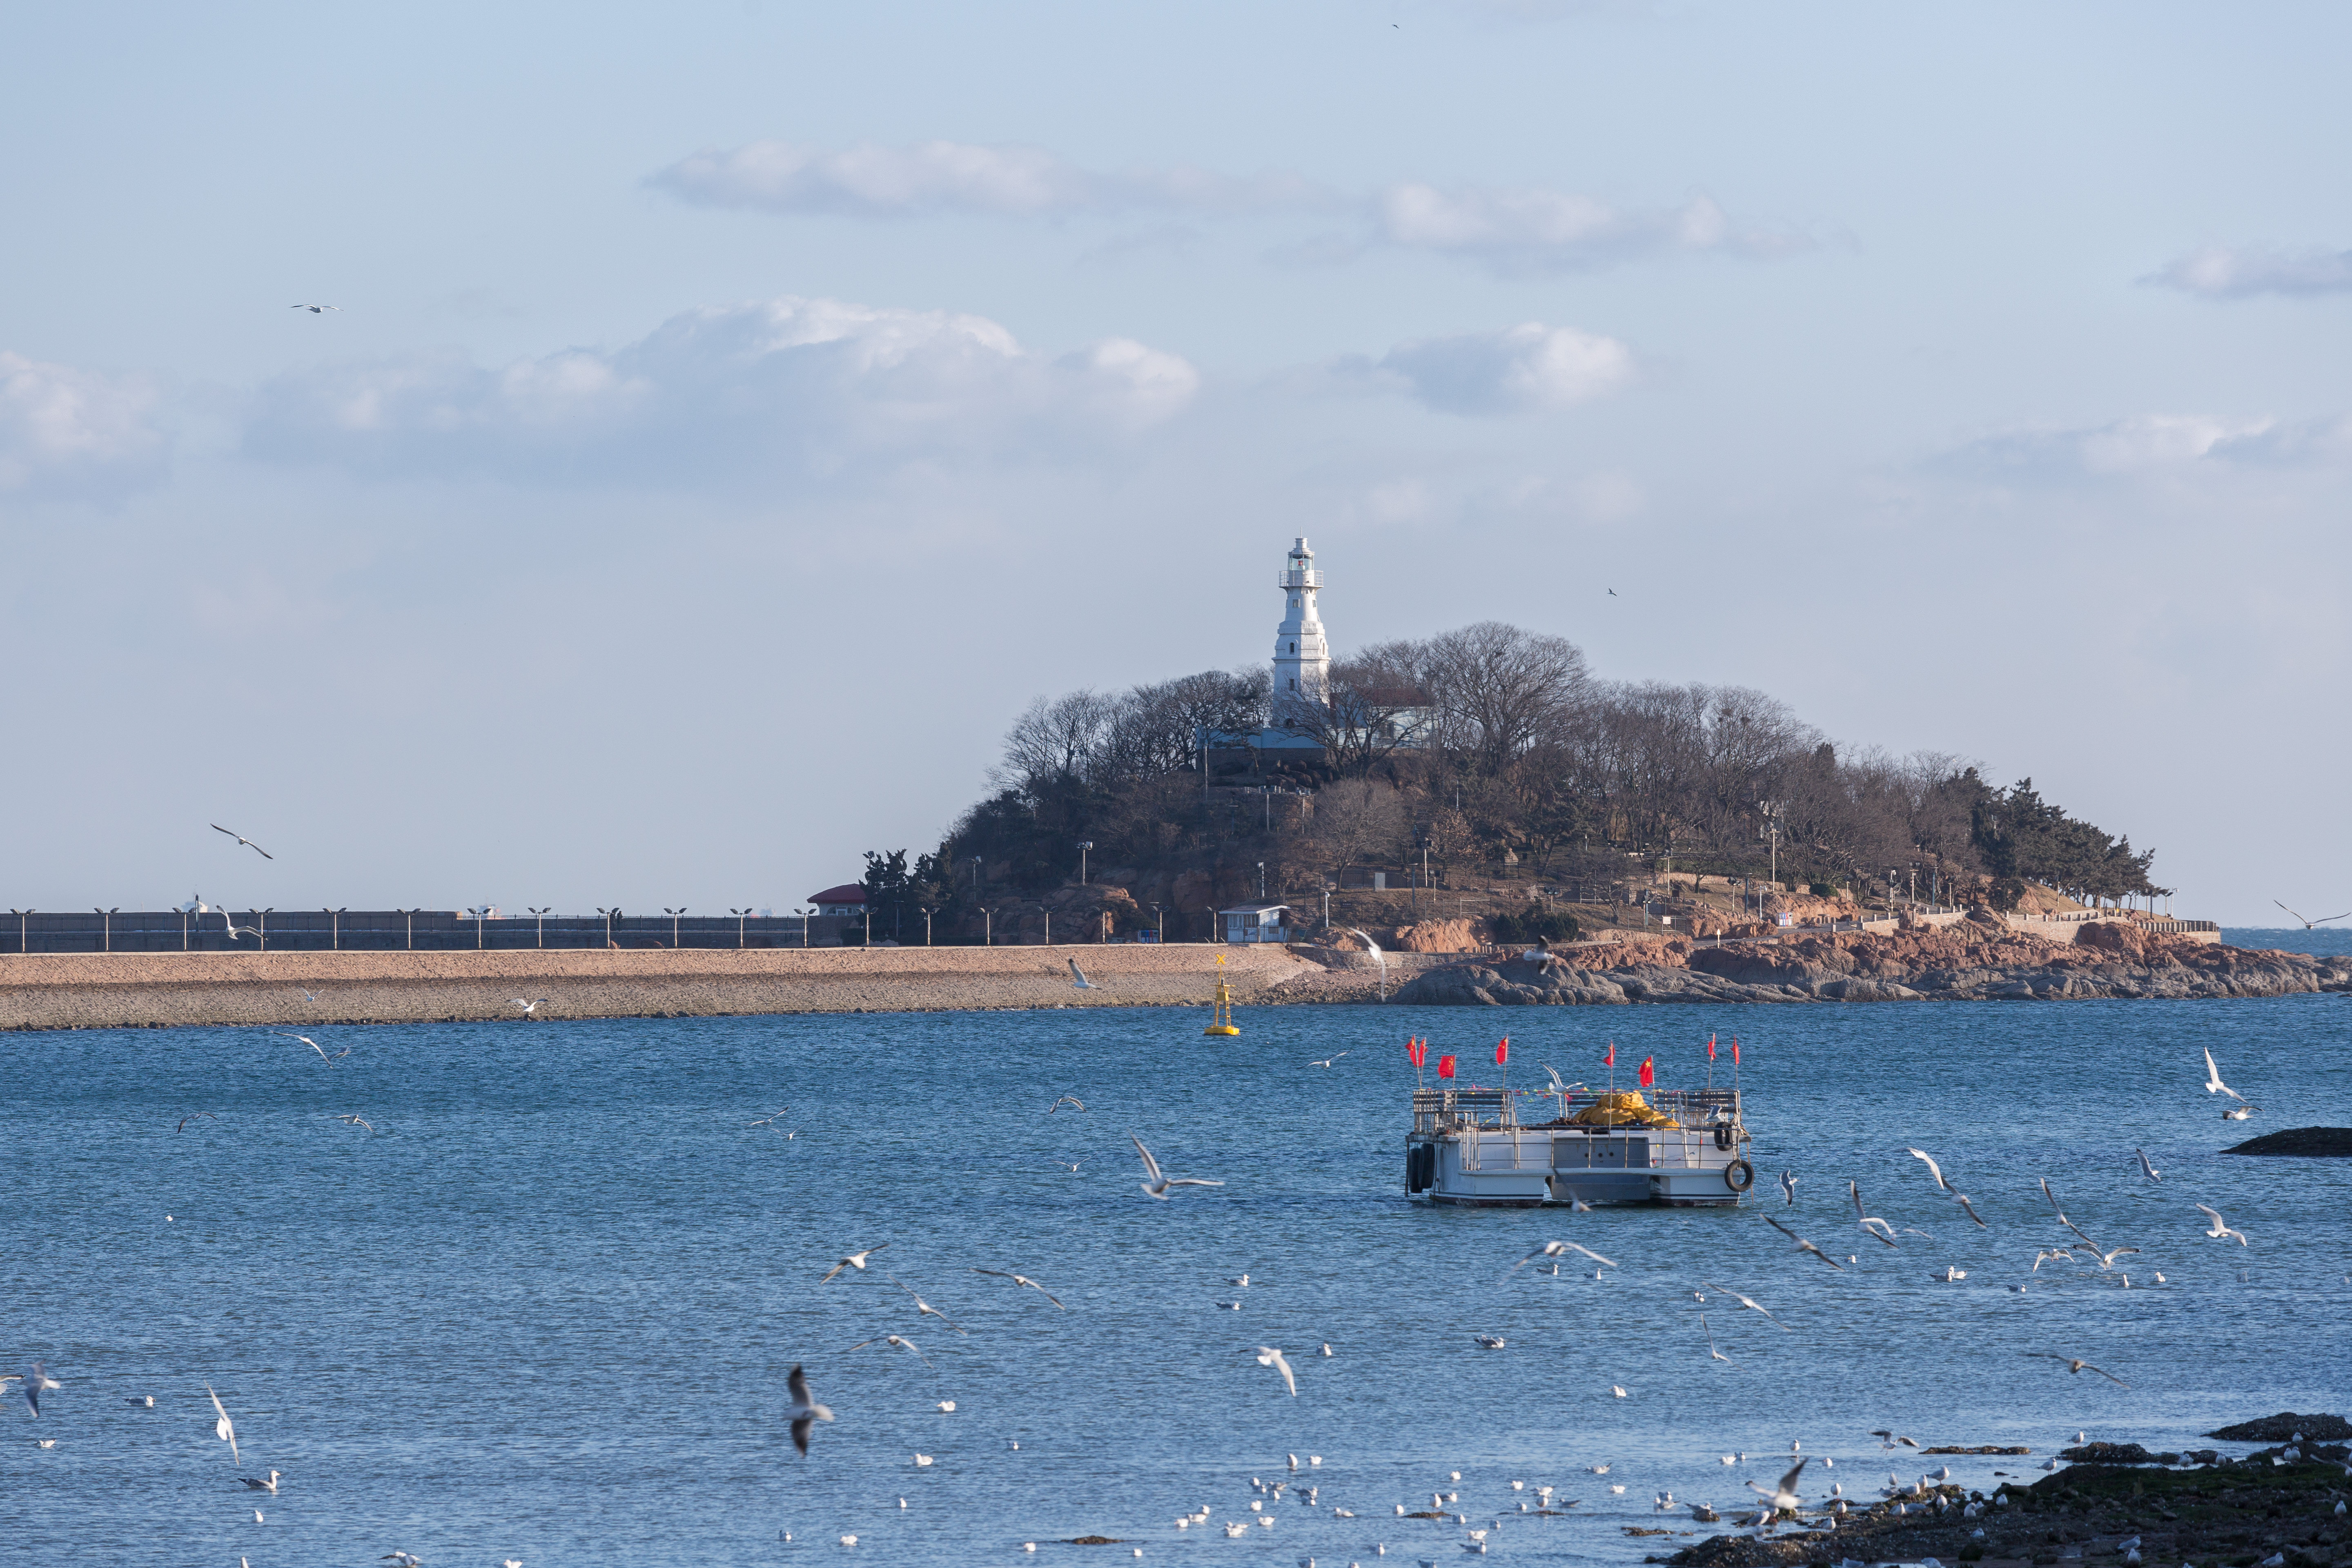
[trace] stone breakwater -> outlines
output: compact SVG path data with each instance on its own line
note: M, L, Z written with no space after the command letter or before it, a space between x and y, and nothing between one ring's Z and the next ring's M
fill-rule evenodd
M516 999L543 999L530 1018L682 1016L750 1014L1012 1009L1091 1005L1208 1005L1220 972L1243 1002L1342 999L1371 983L1326 973L1280 947L1145 946L844 949L0 955L0 1029L230 1025L286 1026L526 1018ZM1067 964L1074 958L1098 989L1076 990Z
M1765 1003L1946 1000L2252 997L2352 990L2352 959L2231 948L2188 937L2147 936L2118 922L2095 922L2074 942L2060 943L1970 921L1936 931L1819 935L1779 942L1594 943L1528 960L1456 965L1423 973L1395 993L1394 1001L1411 1005L1621 1005L1633 1003Z

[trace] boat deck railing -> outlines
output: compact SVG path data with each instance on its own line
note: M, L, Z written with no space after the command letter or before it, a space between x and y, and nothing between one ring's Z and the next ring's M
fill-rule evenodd
M1572 1131L1604 1135L1624 1132L1661 1134L1656 1142L1668 1142L1676 1132L1700 1136L1720 1123L1739 1124L1741 1116L1740 1094L1734 1089L1656 1089L1642 1091L1649 1107L1672 1120L1674 1126L1594 1127L1574 1121L1577 1115L1600 1102L1598 1092L1572 1089L1563 1094L1496 1088L1416 1088L1412 1101L1414 1133L1425 1136L1472 1129L1517 1131ZM1539 1107L1553 1113L1539 1120L1528 1120L1522 1101L1544 1102Z

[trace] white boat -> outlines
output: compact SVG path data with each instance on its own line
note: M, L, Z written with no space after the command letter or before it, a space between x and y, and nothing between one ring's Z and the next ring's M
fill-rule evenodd
M1520 1120L1519 1095L1507 1089L1416 1089L1406 1159L1407 1192L1440 1205L1525 1207L1580 1201L1589 1205L1660 1204L1679 1206L1735 1205L1755 1182L1738 1090L1708 1089L1546 1094L1558 1114L1539 1123Z

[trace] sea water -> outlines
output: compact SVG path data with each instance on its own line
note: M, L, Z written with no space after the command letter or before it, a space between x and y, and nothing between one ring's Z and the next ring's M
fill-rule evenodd
M1441 1495L1508 1561L1629 1563L1697 1528L1657 1494L1731 1510L1803 1445L1805 1494L1860 1496L1945 1462L1881 1447L1877 1427L1932 1444L2025 1444L2031 1458L1948 1460L1969 1485L2024 1475L2074 1433L2179 1449L2221 1422L2352 1401L2352 1165L2219 1153L2264 1129L2352 1121L2352 999L2249 1001L1517 1010L1244 1007L1238 1040L1204 1039L1196 1011L1162 1009L314 1027L309 1046L252 1027L16 1034L0 1058L8 1140L0 1175L0 1356L60 1378L37 1421L12 1391L0 1422L6 1556L37 1564L371 1564L395 1550L451 1564L1099 1562L1344 1563L1455 1555L1465 1526L1396 1517ZM1651 1058L1664 1086L1728 1081L1735 1033L1759 1182L1738 1210L1438 1211L1402 1192L1412 1034L1459 1058L1465 1082L1605 1081L1612 1039L1620 1088ZM2033 1258L2066 1241L2035 1182L2044 1175L2078 1225L2123 1256L2114 1270ZM795 1363L835 1415L798 1455L779 1415ZM2206 1047L2261 1114L2227 1123L2202 1085ZM1173 1173L1223 1182L1147 1198L1131 1136ZM1615 1260L1539 1269L1513 1264L1556 1237ZM1891 1250L1856 1226L1846 1183L1906 1232ZM1990 1228L1942 1198L1907 1145L1930 1152ZM1519 1516L1540 1483L1578 1502L1565 1519ZM2198 1201L2217 1206L2252 1244L2206 1238ZM215 1437L208 1383L235 1420L240 1459ZM1823 1246L1843 1270L1796 1251L1766 1214ZM1297 1371L1296 1398L1255 1354L1277 1346ZM845 1252L884 1245L863 1269L821 1278ZM2038 1358L2084 1357L2132 1386ZM975 1268L1025 1273L1051 1300ZM275 1498L236 1479L283 1471Z

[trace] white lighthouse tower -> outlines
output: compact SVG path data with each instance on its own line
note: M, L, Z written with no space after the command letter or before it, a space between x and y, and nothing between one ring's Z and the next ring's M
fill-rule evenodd
M1307 539L1301 535L1289 553L1279 584L1286 598L1286 612L1278 628L1273 665L1272 714L1276 727L1282 726L1286 710L1297 705L1321 705L1328 696L1329 656L1317 602L1322 581Z

